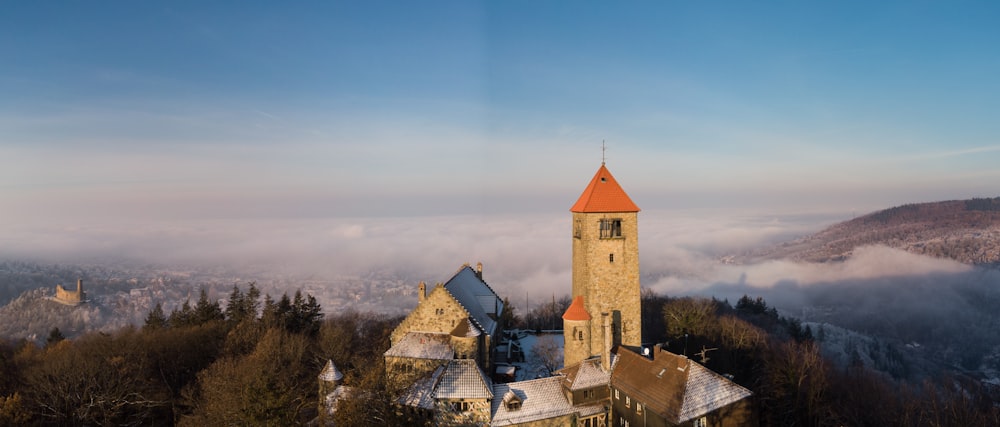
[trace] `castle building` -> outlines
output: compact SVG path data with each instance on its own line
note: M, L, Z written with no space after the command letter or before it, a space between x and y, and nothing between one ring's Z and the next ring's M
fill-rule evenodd
M482 264L478 263L475 270L468 265L463 265L452 278L428 291L426 285L421 281L418 290L418 305L394 330L390 336L391 346L384 356L387 368L395 374L410 374L414 377L419 377L430 373L454 359L470 359L486 372L491 372L493 352L502 331L498 316L503 311L503 301L482 278Z
M636 350L641 346L641 315L637 213L640 211L603 163L571 209L572 215L572 288L573 304L564 317L565 352L564 361L567 366L590 357L603 346L589 341L603 339L602 322L592 321L594 317L607 313L610 317L611 346L623 345Z
M387 374L409 387L396 403L409 414L437 425L475 425L537 427L564 426L600 427L637 425L715 427L754 425L748 390L690 360L655 348L652 355L641 353L641 311L638 248L637 208L603 163L572 208L572 302L563 315L564 367L551 377L505 383L493 383L494 351L505 327L499 322L504 303L483 279L481 263L474 269L465 264L450 280L429 290L422 281L418 286L418 305L391 334L391 348L384 354ZM320 391L328 412L338 396L337 372L330 362L320 377Z

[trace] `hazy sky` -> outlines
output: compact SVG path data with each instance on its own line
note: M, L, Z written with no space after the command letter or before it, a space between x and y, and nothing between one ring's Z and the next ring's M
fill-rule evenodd
M473 2L15 2L4 5L0 18L0 214L8 229L24 221L66 224L91 220L369 217L567 211L601 162L601 141L606 139L608 167L642 208L718 208L734 211L865 211L910 202L997 195L1000 178L1000 8L994 2Z

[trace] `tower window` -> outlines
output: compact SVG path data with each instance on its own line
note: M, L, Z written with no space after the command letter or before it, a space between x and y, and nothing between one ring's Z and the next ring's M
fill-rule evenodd
M614 254L612 253L610 254L609 255L609 262L614 262Z
M621 219L602 219L600 222L600 238L622 238Z

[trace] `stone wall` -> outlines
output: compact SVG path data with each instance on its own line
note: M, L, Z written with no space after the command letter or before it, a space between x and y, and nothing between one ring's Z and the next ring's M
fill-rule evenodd
M573 297L584 294L584 302L587 312L595 319L605 312L610 313L616 322L613 326L613 345L622 344L639 348L641 344L641 313L637 213L633 212L617 213L585 213L573 212L573 259ZM600 223L602 219L621 219L621 237L601 238ZM591 340L602 337L601 322L591 322ZM599 350L602 346L591 345L591 351Z
M429 293L400 324L393 332L391 336L391 342L394 346L409 332L429 332L450 334L460 322L467 318L468 314L464 309L444 288L442 284L438 284Z

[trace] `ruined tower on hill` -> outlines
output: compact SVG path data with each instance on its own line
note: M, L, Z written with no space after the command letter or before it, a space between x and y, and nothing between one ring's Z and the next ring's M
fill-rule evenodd
M591 319L600 319L603 313L609 313L612 344L638 348L641 344L641 313L637 215L639 210L603 163L572 208L572 294L575 299L582 297L582 310L577 309L567 320L574 324L570 328L589 327L589 333L576 333L571 339L601 340L603 336L602 323ZM565 365L594 356L593 351L603 347L599 342L588 345L576 345L566 341Z
M76 290L72 291L65 289L61 284L57 284L54 300L66 305L76 306L86 301L86 296L83 289L82 279L78 279Z

